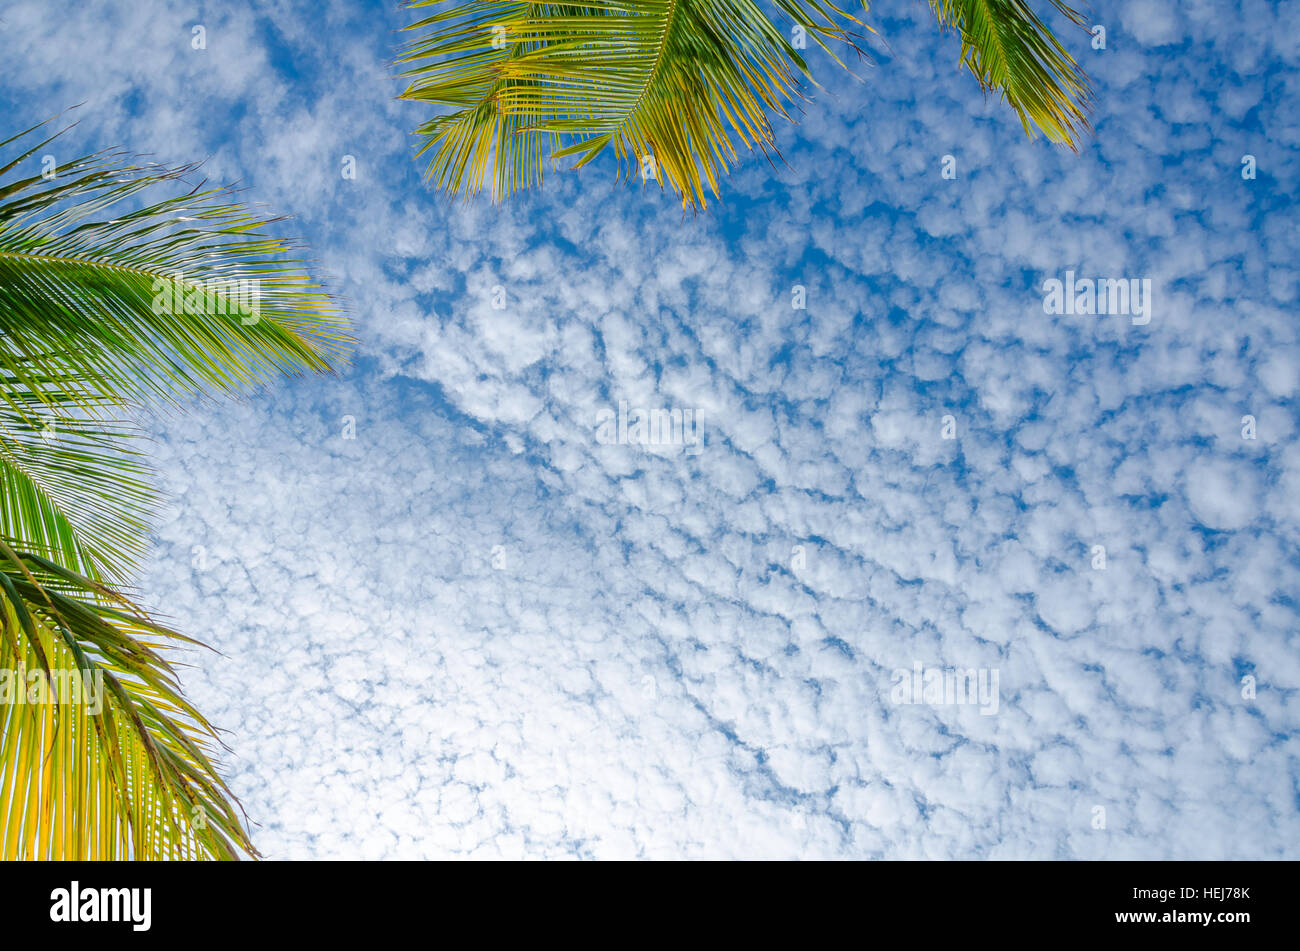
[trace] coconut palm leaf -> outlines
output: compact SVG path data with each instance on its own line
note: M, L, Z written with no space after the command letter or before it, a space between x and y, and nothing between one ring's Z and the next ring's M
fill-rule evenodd
M326 371L347 349L344 322L328 296L313 282L299 262L283 258L289 245L264 233L273 221L229 200L229 189L200 187L147 204L139 199L145 190L174 186L194 173L194 166L177 168L132 164L120 153L98 153L64 162L55 175L23 174L18 169L51 142L53 137L32 146L0 169L0 367L40 394L39 373L63 382L79 377L93 382L99 396L134 401L146 399L181 405L196 392L237 389L307 370Z
M254 853L230 794L213 765L214 730L184 699L167 655L189 640L155 623L113 588L130 578L149 544L148 526L156 500L133 419L142 407L181 407L196 397L240 392L288 373L328 370L340 361L348 342L342 317L283 242L264 233L271 220L231 201L225 189L178 187L194 170L135 164L117 152L75 158L48 175L35 158L53 141L30 130L0 143L0 858L231 858ZM42 677L53 683L74 676L103 679L105 700L100 711L38 692ZM14 687L36 676L37 702L18 702Z
M544 158L580 155L579 166L612 146L621 171L644 174L679 191L685 206L705 204L705 188L717 195L719 178L737 161L736 139L747 149L773 150L769 113L789 117L786 104L799 96L800 80L811 79L806 61L787 35L750 0L586 0L582 3L536 3L471 0L411 25L412 30L429 30L402 57L412 81L403 98L451 107L418 129L431 156L428 175L452 194L475 194L490 180L494 199L541 182ZM857 22L828 0L778 0L777 6L824 49L854 41L840 21ZM415 0L413 7L426 6L437 0Z
M123 409L120 401L95 393L86 378L73 375L50 376L18 357L9 360L20 371L0 370L0 538L20 540L25 548L98 580L127 581L146 551L149 517L157 501L143 454L136 447L139 431L133 426L112 417Z
M255 852L210 757L217 740L211 725L183 698L174 670L163 655L188 639L155 623L125 599L97 583L36 555L20 554L0 542L0 859L125 859L233 858Z
M197 394L237 391L293 372L326 370L338 362L347 343L343 319L299 263L283 258L288 245L262 232L273 221L229 201L226 189L193 189L152 202L141 200L146 189L169 190L194 170L132 164L113 152L69 160L51 176L42 175L35 159L55 137L36 141L0 167L0 535L92 578L121 581L130 576L146 549L148 517L154 504L145 466L125 417L135 405L179 406ZM30 130L0 144L0 149L35 135Z
M788 108L814 80L794 38L809 39L843 65L836 51L859 49L858 18L829 0L773 0L775 11L792 24L788 34L751 0L591 0L543 3L467 0L410 25L420 35L399 57L410 82L402 98L436 105L441 111L417 129L423 154L430 153L427 176L447 193L469 196L489 187L495 201L541 183L545 161L574 156L576 169L612 147L620 175L640 175L674 187L686 208L705 207L708 192L718 196L720 179L739 161L737 142L747 150L775 154L770 117L792 118ZM962 59L986 88L1001 91L1029 128L1040 128L1055 141L1070 143L1087 125L1081 111L1087 86L1069 54L1021 0L930 0L940 23L962 34ZM1047 0L1077 23L1082 19L1060 0ZM446 0L412 0L411 8L426 7Z
M1028 136L1038 129L1050 140L1077 150L1078 137L1091 129L1084 110L1090 94L1088 82L1074 59L1024 0L929 0L940 25L956 30L962 36L961 61L976 77L984 90L1000 92L1020 117ZM1086 23L1085 17L1062 0L1047 1L1072 23L1082 26Z

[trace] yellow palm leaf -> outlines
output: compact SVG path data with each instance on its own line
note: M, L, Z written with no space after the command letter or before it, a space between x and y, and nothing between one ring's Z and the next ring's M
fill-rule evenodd
M673 187L685 207L702 208L744 152L776 153L770 119L791 117L788 107L814 79L800 51L810 40L842 64L836 49L860 52L857 17L827 0L774 0L775 8L791 23L788 33L750 0L592 0L546 3L467 0L410 25L420 35L401 56L410 82L402 98L437 105L439 113L416 129L429 160L427 175L440 189L467 197L489 188L495 201L542 182L546 161L575 156L577 169L612 147L620 174ZM1074 146L1086 122L1087 83L1074 60L1023 0L930 0L937 20L962 35L962 60L986 89L1000 91L1030 131L1040 129L1053 141ZM1061 0L1045 0L1077 25L1083 18ZM412 7L425 7L446 0L414 0Z

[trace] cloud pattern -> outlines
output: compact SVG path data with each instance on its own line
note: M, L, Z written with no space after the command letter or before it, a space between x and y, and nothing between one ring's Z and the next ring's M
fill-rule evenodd
M174 163L208 156L207 175L248 184L251 198L288 212L357 318L358 360L342 377L295 381L245 400L152 420L157 464L171 495L142 597L221 652L191 655L186 688L229 738L228 770L268 857L1295 858L1300 840L1300 548L1296 218L1299 46L1278 5L1261 0L1099 4L1107 48L1070 36L1097 88L1096 135L1077 156L1025 140L1015 117L955 68L956 43L931 29L924 3L875 4L873 22L888 41L854 78L827 71L801 125L778 130L785 163L743 162L717 209L691 220L656 186L609 187L601 162L508 206L451 204L421 187L407 132L419 118L384 72L405 15L387 3L77 4L16 0L0 22L5 112L13 127L84 99L77 143L123 144ZM999 709L894 702L892 674L916 666L997 670ZM1151 320L1043 312L1045 280L1150 280ZM703 447L598 440L597 420L620 405L696 413Z

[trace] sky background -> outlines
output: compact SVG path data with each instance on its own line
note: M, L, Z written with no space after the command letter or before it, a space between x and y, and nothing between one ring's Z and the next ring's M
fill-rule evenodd
M1228 858L1300 858L1300 360L1296 194L1300 155L1300 35L1284 3L1133 0L1092 5L1107 48L1077 29L1064 35L1095 82L1095 134L1077 155L1025 137L1012 111L982 96L919 0L880 0L870 18L886 41L854 80L813 56L822 83L801 124L775 130L788 166L747 158L705 215L685 217L672 193L617 184L605 158L507 206L451 203L424 187L409 133L428 111L396 100L391 62L412 17L392 2L10 2L0 14L0 112L8 135L82 102L55 156L119 145L169 164L205 160L204 173L283 215L354 318L359 347L347 371L150 422L159 476L171 496L140 588L142 601L221 652L193 655L183 682L198 707L227 732L226 770L267 857ZM598 442L596 420L619 402L698 411L705 440L699 453ZM1152 319L1044 314L1043 281L1078 276L1151 280ZM915 666L997 670L1000 708L893 703L891 672ZM207 49L191 49L193 26L205 26Z

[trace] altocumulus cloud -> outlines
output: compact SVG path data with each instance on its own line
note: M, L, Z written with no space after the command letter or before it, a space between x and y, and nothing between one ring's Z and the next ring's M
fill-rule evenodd
M175 500L158 526L159 550L143 582L145 598L223 653L194 655L187 682L197 704L230 733L232 778L269 856L1296 857L1300 833L1296 731L1300 346L1296 338L1297 42L1278 5L1262 2L1098 5L1106 49L1070 38L1097 83L1096 136L1077 158L1022 139L1015 116L979 97L917 3L875 4L888 45L857 81L829 73L802 126L780 130L788 166L746 161L716 211L688 221L657 188L609 188L598 164L505 208L451 205L421 189L405 133L417 120L383 75L402 16L387 3L228 5L208 20L189 4L19 2L3 16L4 110L14 125L84 99L79 137L180 161L209 155L208 172L287 212L355 310L363 351L344 379L299 381L247 401L154 421L158 464ZM1151 320L1043 313L1043 284L1067 274L1152 281ZM920 663L927 669L997 670L1001 703L991 717L969 704L891 702L892 675ZM698 413L702 451L598 441L597 418L620 405ZM190 48L194 25L206 25L207 50Z

